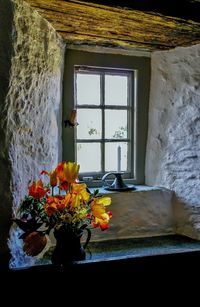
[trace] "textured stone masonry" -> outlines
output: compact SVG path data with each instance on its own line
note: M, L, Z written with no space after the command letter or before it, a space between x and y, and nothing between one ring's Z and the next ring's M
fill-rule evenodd
M12 3L14 12L13 17L13 27L12 31L13 37L13 53L11 62L9 91L6 98L7 116L7 139L9 143L9 155L12 171L12 183L13 211L15 211L21 200L27 192L27 186L29 181L38 180L38 175L42 169L52 169L61 160L61 121L62 99L61 95L62 91L62 80L64 52L64 44L62 40L49 23L45 20L25 2L20 0L13 0ZM12 255L11 265L20 265L25 256L21 250L17 232L12 229L10 235L11 235L10 244Z
M149 124L146 163L146 183L150 185L159 185L175 191L177 196L176 200L174 200L175 213L177 214L177 231L196 238L200 238L199 232L200 228L200 45L196 45L188 48L177 48L170 51L156 52L152 53L152 68L150 97L149 116Z

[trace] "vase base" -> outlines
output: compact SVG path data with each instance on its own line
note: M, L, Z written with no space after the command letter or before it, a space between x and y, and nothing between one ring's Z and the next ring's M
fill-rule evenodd
M70 253L69 250L59 250L55 248L55 249L53 252L51 259L52 264L55 265L61 265L65 266L70 264L76 261L81 261L86 259L86 253L82 246L78 251L77 251L73 253Z

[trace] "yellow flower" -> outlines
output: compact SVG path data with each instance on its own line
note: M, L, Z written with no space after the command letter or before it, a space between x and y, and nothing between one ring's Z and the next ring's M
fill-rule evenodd
M76 164L78 163L72 162L65 162L64 165L63 169L66 180L68 183L72 183L75 182L78 176L78 172L79 172L80 165Z
M111 204L111 198L109 197L102 197L100 198L96 198L95 200L96 204L100 205L107 206Z
M109 197L102 197L100 198L96 198L92 201L91 206L92 214L94 217L94 222L93 226L95 227L99 225L102 230L106 229L108 228L108 224L111 216L111 213L110 212L106 212L105 207L106 206L111 204L111 198Z
M72 208L79 207L80 205L80 198L78 194L73 194L71 195L70 206Z
M86 218L87 214L87 209L85 208L79 208L79 209L74 211L73 216L72 222L75 223L80 222L84 219Z
M86 184L82 183L82 184L73 183L72 186L72 193L76 193L79 195L81 202L82 200L85 204L89 199L90 197L90 193L88 193L86 189L87 188Z

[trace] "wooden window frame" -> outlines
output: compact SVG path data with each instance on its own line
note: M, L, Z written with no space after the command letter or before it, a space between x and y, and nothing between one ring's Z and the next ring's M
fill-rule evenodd
M75 161L75 129L71 127L65 127L64 123L67 118L69 118L71 112L74 107L74 88L75 84L74 79L74 73L75 67L85 67L95 69L95 67L101 67L110 71L113 69L116 71L132 71L134 76L133 81L134 82L133 86L134 88L132 100L134 105L133 109L132 120L133 124L131 128L133 149L133 153L131 159L131 167L132 171L129 176L125 176L127 183L139 184L143 184L145 180L144 172L145 166L146 144L147 135L148 115L149 92L150 84L150 58L142 56L133 56L125 55L107 54L67 49L65 59L65 65L63 83L63 118L62 141L63 154L62 156L63 160ZM104 174L99 174L93 184L98 186L101 185L101 176ZM84 173L83 175L88 177L91 173Z

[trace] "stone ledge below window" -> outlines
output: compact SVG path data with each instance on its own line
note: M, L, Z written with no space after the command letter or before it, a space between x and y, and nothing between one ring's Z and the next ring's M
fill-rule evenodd
M86 251L86 262L94 262L115 260L151 256L165 255L172 254L190 252L200 252L200 242L191 238L185 236L179 235L168 235L166 236L162 236L143 238L124 239L112 240L98 242L94 242L90 243L89 247Z
M88 248L86 260L82 261L76 261L65 267L51 264L50 260L45 262L38 262L38 265L11 269L10 272L16 274L16 276L32 274L36 274L37 277L39 273L45 274L60 273L67 273L68 278L72 273L75 278L77 273L82 275L83 271L88 274L88 270L92 269L92 274L96 269L99 274L110 271L118 273L120 271L126 273L125 276L132 270L135 275L138 271L140 275L142 272L146 274L148 269L151 273L155 273L155 269L165 274L171 271L171 273L175 274L175 270L183 270L182 261L184 264L184 273L194 265L195 267L195 273L198 268L198 265L200 253L200 242L196 240L183 236L177 235L169 235L167 236L162 236L147 238L130 239L91 243L90 246L90 253Z
M129 238L148 237L164 235L175 234L176 223L175 222L172 203L173 191L160 187L154 187L137 185L135 191L119 192L111 192L101 188L99 190L100 194L110 195L112 199L112 203L107 210L112 210L113 216L110 222L110 228L103 232L98 229L92 230L92 241L97 241Z

